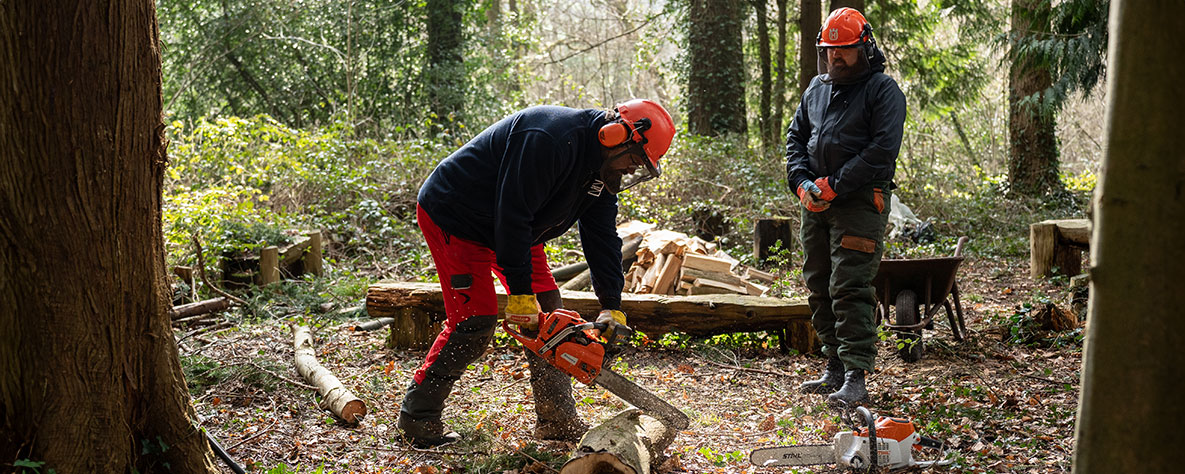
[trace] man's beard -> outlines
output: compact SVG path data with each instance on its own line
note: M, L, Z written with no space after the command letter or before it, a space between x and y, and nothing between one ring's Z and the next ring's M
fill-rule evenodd
M829 73L833 79L841 82L846 79L849 80L857 74L857 67L848 65L838 60L830 63L828 69Z
M827 75L823 81L830 84L832 83L841 85L857 83L868 77L871 68L864 52L860 52L857 56L855 64L849 65L840 60L832 61L826 61L827 69Z

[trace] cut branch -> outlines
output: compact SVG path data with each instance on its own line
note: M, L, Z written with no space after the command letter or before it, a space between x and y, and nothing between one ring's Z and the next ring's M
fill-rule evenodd
M367 411L365 403L348 391L336 376L320 365L315 358L311 334L307 326L293 326L295 357L295 364L298 371L305 380L317 387L317 391L322 396L321 407L329 410L343 420L351 424L357 424L360 418L366 415Z

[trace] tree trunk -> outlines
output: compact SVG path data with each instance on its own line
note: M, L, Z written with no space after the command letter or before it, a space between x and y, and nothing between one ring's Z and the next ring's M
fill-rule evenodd
M166 142L162 120L161 65L155 3L151 0L71 2L0 2L0 70L6 75L0 93L0 271L0 419L0 460L31 459L59 473L104 472L215 472L213 456L203 434L196 429L170 322L162 235L161 202Z
M462 7L457 0L427 0L427 42L426 46L428 63L425 71L427 92L430 111L437 116L432 121L438 126L437 131L454 129L454 124L463 121L463 112L465 101L465 79L467 75L462 54L464 45L463 36Z
M758 115L759 133L763 150L768 150L776 142L771 139L773 124L771 120L771 96L773 87L771 73L772 62L770 47L770 39L768 23L768 0L751 0L755 10L757 29L757 38L759 50L759 62L761 71L760 88L760 99Z
M847 7L855 9L859 11L863 14L865 13L865 0L831 0L829 3L828 13L840 8Z
M1049 193L1063 191L1058 176L1058 153L1056 133L1055 110L1051 105L1045 104L1045 91L1053 82L1046 60L1037 53L1021 53L1016 46L1020 40L1033 36L1043 37L1050 34L1052 0L1014 0L1011 7L1012 32L1011 37L1012 50L1011 55L1009 94L1009 113L1010 151L1008 160L1010 192L1028 196L1039 196Z
M1185 93L1179 85L1185 66L1181 61L1162 61L1160 50L1148 47L1168 31L1185 31L1185 3L1114 0L1111 4L1107 127L1108 143L1095 196L1095 220L1091 246L1090 296L1073 471L1080 474L1127 472L1175 472L1180 469L1179 447L1185 444L1185 434L1177 423L1185 415L1177 378L1185 361L1180 348L1185 347L1185 319L1180 316L1185 286L1177 263L1185 261L1185 202L1181 198L1181 183L1185 183L1185 168L1181 168L1180 111L1185 108Z
M773 88L773 110L772 123L770 129L770 143L779 145L784 142L783 136L786 132L783 127L785 112L786 75L788 71L786 66L787 26L787 0L775 0L777 8L777 37L776 52L774 56L775 67L774 74L775 78Z
M818 63L818 52L815 46L818 34L821 28L822 16L820 0L802 0L800 4L799 29L800 34L799 45L799 79L798 98L802 97L814 76L817 75Z
M744 91L745 80L742 43L743 3L730 0L690 0L688 34L689 71L688 76L688 119L691 133L706 136L717 136L726 133L744 134L747 130Z

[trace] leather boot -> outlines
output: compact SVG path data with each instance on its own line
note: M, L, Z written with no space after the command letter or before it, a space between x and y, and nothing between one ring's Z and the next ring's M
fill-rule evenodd
M799 387L800 392L811 394L820 394L831 393L843 384L844 380L844 366L841 360L837 357L829 357L827 366L821 378L802 383Z
M413 420L409 415L401 411L396 426L402 431L404 436L413 447L421 449L426 449L446 445L459 441L462 437L457 433L448 429L440 419Z
M842 387L834 393L828 395L828 402L835 404L842 404L848 406L862 405L868 402L869 396L865 384L865 374L863 369L855 369L847 371L844 375L844 382Z
M549 364L537 355L526 350L530 373L530 380L534 396L536 416L534 435L537 439L577 442L589 428L580 418L575 407L575 402L571 393L571 381L569 376Z
M460 439L460 435L446 428L441 418L445 402L455 383L461 376L468 365L480 357L491 340L497 321L497 316L486 315L471 317L456 325L453 331L439 351L433 363L424 370L422 381L418 383L413 379L402 402L397 425L415 448L428 448L450 443Z

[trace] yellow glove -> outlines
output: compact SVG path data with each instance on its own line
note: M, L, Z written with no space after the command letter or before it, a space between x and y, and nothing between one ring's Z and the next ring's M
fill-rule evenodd
M534 294L529 294L525 295L509 295L507 304L505 310L505 318L508 323L518 325L521 329L534 330L538 328L541 310Z
M609 326L600 333L607 340L612 342L616 332L617 326L626 326L626 316L621 310L611 310L605 309L600 312L595 322L607 324Z

